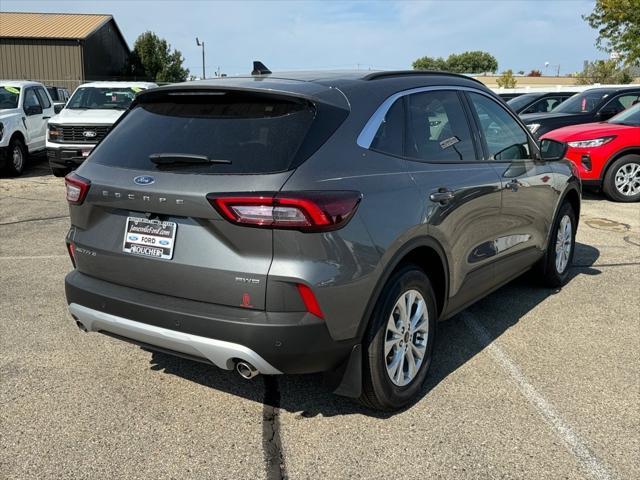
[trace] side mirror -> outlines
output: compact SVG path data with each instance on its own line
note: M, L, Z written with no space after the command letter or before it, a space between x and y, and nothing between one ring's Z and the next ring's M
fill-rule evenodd
M58 104L54 104L54 111L56 114L60 113L60 111L64 108L65 104L60 103Z
M597 113L597 115L598 119L604 121L609 119L616 115L619 112L615 110L611 109L605 109L607 110L602 110Z
M31 105L33 106L28 106L24 108L26 115L30 116L33 115L42 114L43 112L43 108L39 105Z
M565 156L568 147L566 143L560 142L554 140L548 139L544 139L540 141L540 148L541 156L542 160L549 161L557 161L562 160Z

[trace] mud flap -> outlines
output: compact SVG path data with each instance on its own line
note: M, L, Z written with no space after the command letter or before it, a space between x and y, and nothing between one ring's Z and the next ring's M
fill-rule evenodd
M362 393L362 348L361 344L357 344L353 348L348 358L336 369L325 374L324 379L324 383L332 390L334 394L354 398L359 398Z

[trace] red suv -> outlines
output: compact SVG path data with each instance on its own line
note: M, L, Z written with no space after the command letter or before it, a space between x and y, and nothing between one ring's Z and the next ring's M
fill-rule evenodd
M640 102L636 104L605 122L576 125L565 127L549 132L541 137L568 143L566 157L577 165L580 177L584 185L600 187L609 199L622 202L634 202L640 200Z

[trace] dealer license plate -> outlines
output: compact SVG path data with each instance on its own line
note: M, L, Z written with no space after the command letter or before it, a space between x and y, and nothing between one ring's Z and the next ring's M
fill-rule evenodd
M144 256L165 259L172 259L173 255L177 225L175 222L152 220L134 217L128 217L126 224L123 247L123 251L127 253Z

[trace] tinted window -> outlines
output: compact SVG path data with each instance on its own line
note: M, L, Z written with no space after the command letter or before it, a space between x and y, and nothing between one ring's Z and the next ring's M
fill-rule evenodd
M34 88L30 88L25 91L24 107L40 106L40 104Z
M315 116L315 108L306 102L281 100L265 96L226 93L222 95L192 95L156 97L153 101L141 103L128 113L122 120L95 149L91 156L91 161L112 166L142 170L170 169L178 173L265 173L281 171L289 169L310 128ZM150 161L150 155L163 153L205 156L212 160L227 160L232 163L217 163L159 166Z
M495 101L480 94L470 93L469 97L479 119L480 125L488 150L490 160L512 160L530 158L528 138L524 130L508 112Z
M371 149L395 155L402 155L404 133L404 103L403 99L398 99L388 111L375 136L371 144Z
M527 105L532 101L540 97L540 94L536 93L530 94L524 94L514 98L509 99L507 103L514 111L518 111Z
M558 106L554 111L558 113L586 113L594 111L594 110L615 91L612 90L589 90L575 95Z
M4 86L0 88L0 109L12 109L17 108L19 100L20 91L20 87Z
M45 109L51 107L51 102L50 102L46 92L45 91L42 87L37 87L36 90L37 95L39 98L41 104Z
M475 152L467 118L457 93L453 91L435 91L415 94L407 96L407 118L404 153L407 157L426 161L441 162L470 161L475 160Z
M545 113L550 111L557 107L565 99L561 97L547 97L536 102L521 113Z
M53 101L57 101L60 100L58 93L58 89L55 87L47 87L47 91L48 91L50 96Z
M603 107L603 109L609 111L621 112L631 106L640 99L640 93L633 93L619 96L614 98Z

